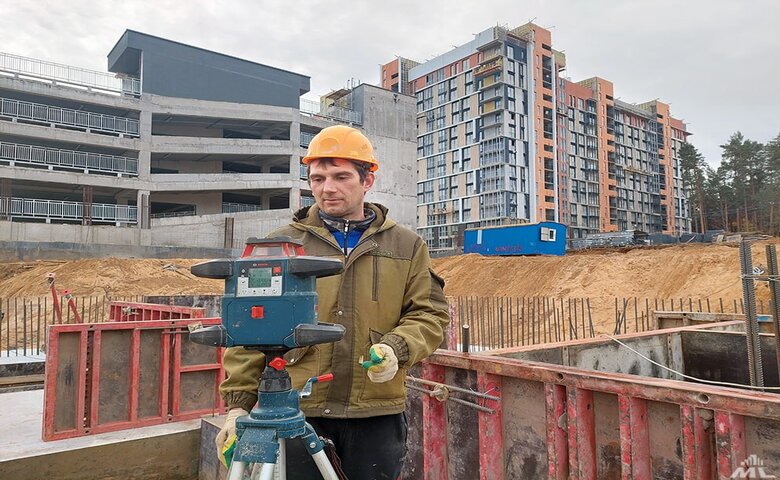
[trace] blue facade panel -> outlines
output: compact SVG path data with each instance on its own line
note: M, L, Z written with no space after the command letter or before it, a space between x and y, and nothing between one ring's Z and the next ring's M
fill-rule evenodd
M464 253L476 253L484 255L564 255L566 248L566 225L554 222L541 222L534 224L526 224L496 227L489 227L474 229L469 229L464 232Z

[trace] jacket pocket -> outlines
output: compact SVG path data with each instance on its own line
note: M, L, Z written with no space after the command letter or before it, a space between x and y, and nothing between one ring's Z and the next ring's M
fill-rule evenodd
M360 401L383 400L403 400L405 397L405 386L406 368L399 368L393 379L383 383L375 383L370 380L366 374L362 390L360 396Z

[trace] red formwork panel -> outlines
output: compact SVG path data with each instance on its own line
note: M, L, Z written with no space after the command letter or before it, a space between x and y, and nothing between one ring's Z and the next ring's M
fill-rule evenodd
M168 305L148 303L117 301L112 301L109 307L109 322L143 321L164 320L180 319L201 318L205 318L205 309L200 307L195 307Z
M204 326L220 324L220 318L200 318L196 319L88 324L51 325L49 332L49 346L45 365L43 440L48 441L196 418L211 413L223 413L226 409L217 390L225 373L221 365L222 349L195 344L189 341L188 327L196 322Z
M520 347L503 350L501 354L472 354L440 350L424 361L421 372L424 380L434 382L442 388L469 388L469 381L476 377L476 392L499 394L501 401L484 403L492 412L461 407L453 414L455 405L428 395L423 398L423 417L414 436L424 438L422 469L426 480L461 478L463 473L446 468L457 457L467 471L479 471L479 479L541 478L558 479L711 479L746 478L745 473L762 469L768 475L780 476L780 458L777 454L780 435L780 394L770 393L628 374L597 371L556 364L511 358L514 353L543 347ZM564 346L570 354L574 347L606 342L602 338L569 342ZM465 430L479 436L478 450L462 436ZM649 340L655 334L651 332L620 337L642 337ZM666 337L659 337L658 348L666 348ZM698 326L668 330L669 335Z

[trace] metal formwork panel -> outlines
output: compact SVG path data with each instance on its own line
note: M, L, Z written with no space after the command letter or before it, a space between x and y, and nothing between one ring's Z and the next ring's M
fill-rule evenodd
M134 302L112 301L109 307L109 322L143 321L179 319L201 318L205 318L205 309L200 307L194 307Z
M188 326L196 321L204 326L220 324L220 318L200 318L196 320L180 320L56 325L50 326L44 390L43 439L47 441L195 418L210 413L221 412L225 409L217 388L225 376L221 366L222 349L195 344L188 340Z
M609 479L726 479L759 465L768 474L780 474L780 454L776 445L780 434L780 395L680 381L603 372L488 355L439 351L424 362L422 372L424 379L440 383L439 389L460 387L477 392L499 391L500 402L483 402L492 412L452 404L453 390L441 402L433 396L424 396L424 419L415 427L423 430L425 475L426 480L454 478L452 469L442 468L460 458L471 464L459 466L460 472L479 472L479 476L461 477L487 479L518 478ZM478 420L479 447L477 456L463 434L466 429L473 431L473 420ZM420 471L412 464L408 471ZM412 431L411 439L420 434ZM479 381L472 385L474 375Z

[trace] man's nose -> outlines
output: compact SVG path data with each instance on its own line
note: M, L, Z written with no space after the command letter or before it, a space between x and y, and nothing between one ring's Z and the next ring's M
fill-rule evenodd
M331 192L336 191L336 183L334 180L326 178L323 183L323 190L327 192Z

